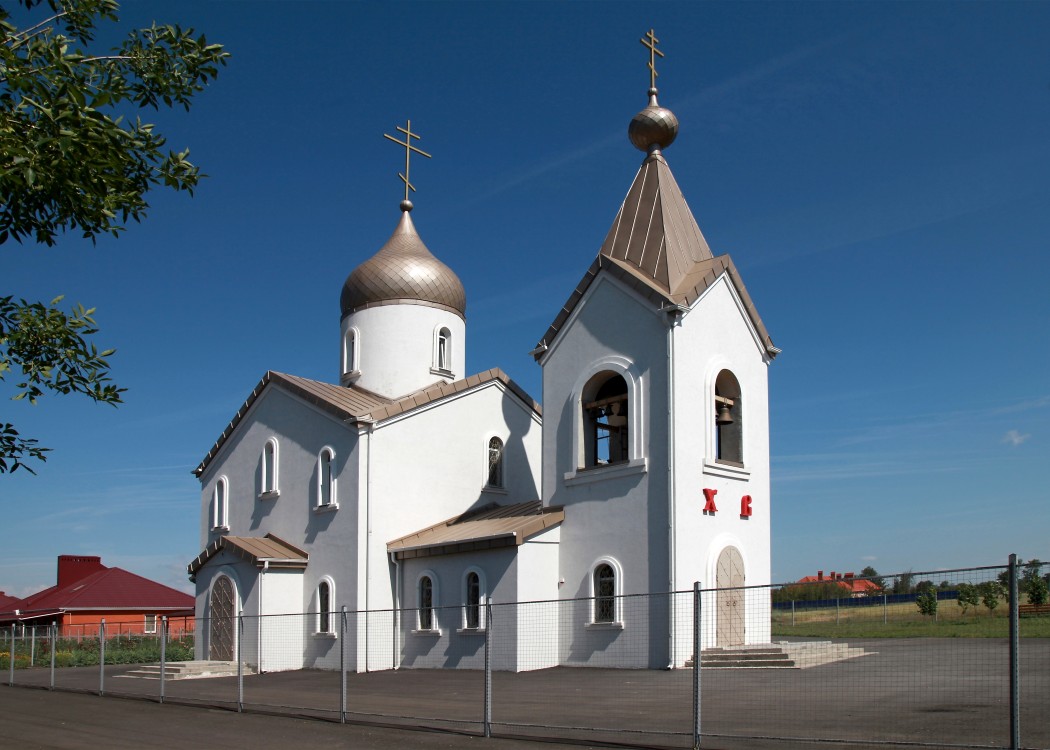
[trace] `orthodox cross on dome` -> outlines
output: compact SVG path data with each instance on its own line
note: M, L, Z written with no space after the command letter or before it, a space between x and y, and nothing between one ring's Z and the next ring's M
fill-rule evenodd
M432 158L430 154L423 151L412 144L412 139L420 139L420 135L411 131L411 120L406 120L406 127L396 126L396 130L405 135L405 140L403 141L384 133L384 137L404 147L406 152L404 174L399 173L399 176L405 184L405 197L402 206L402 210L411 210L412 205L409 199L409 192L417 189L410 183L410 158L413 151L427 158Z
M655 56L664 57L664 53L657 49L655 45L659 44L659 40L655 37L653 29L650 29L645 36L639 41L650 50L648 66L650 70L650 88L655 88L658 74L655 65Z

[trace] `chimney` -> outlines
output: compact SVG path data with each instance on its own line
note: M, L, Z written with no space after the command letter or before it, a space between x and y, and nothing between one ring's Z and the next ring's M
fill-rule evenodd
M101 558L97 556L67 555L60 555L58 559L57 574L57 584L59 588L63 588L96 572L107 569L101 562Z
M845 578L848 579L853 579L855 575L855 573L853 572L849 572L845 574Z
M830 576L830 580L834 581L835 580L837 579L837 575L835 571L831 571Z
M818 570L817 575L817 580L822 582L824 578L824 574L822 570Z

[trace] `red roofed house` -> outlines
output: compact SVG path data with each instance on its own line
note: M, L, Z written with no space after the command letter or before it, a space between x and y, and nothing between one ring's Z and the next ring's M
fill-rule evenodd
M9 597L0 597L0 628L15 624L44 627L56 622L62 636L97 635L100 621L105 620L107 635L157 633L161 617L168 616L170 634L192 632L194 625L194 598L190 595L121 569L102 565L100 556L60 555L57 561L57 584L20 600Z
M842 587L850 592L851 597L863 597L879 593L883 590L871 580L855 578L855 574L851 572L844 574L838 574L833 571L825 578L823 571L818 571L816 576L807 576L799 580L798 583L834 583Z

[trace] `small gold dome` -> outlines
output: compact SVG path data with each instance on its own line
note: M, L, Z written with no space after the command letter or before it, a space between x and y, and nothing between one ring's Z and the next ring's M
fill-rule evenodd
M464 287L456 274L429 251L420 238L409 215L410 206L402 206L403 213L397 228L379 251L352 271L345 281L341 295L341 312L344 317L356 310L371 306L401 302L430 304L450 309L465 318L466 300Z
M657 101L657 91L654 87L649 92L649 105L635 116L629 124L628 135L633 145L640 150L647 153L654 147L662 149L668 147L675 139L678 133L679 123L673 112L660 106Z

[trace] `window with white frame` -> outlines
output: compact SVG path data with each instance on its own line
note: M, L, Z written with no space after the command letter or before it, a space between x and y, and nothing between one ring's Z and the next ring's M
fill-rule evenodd
M278 443L276 438L271 438L266 441L263 450L262 461L261 494L266 495L278 494Z
M228 529L228 481L225 476L219 478L214 485L211 506L211 521L212 529L217 530L223 530Z
M628 389L625 379L615 372L605 371L597 374L588 382L581 395L583 435L583 468L597 467L625 462L630 459L628 416L629 412Z
M476 630L485 628L484 609L484 604L486 597L484 576L478 569L471 569L465 574L463 583L464 591L463 602L463 626L466 629Z
M436 337L435 366L437 370L447 371L451 371L451 333L448 328L441 328L438 332Z
M144 618L144 633L149 634L157 634L157 622L158 618L156 614L145 614Z
M430 631L437 630L437 622L435 610L435 585L434 578L428 574L424 574L418 580L417 619L418 629L422 631Z
M593 613L593 622L610 624L618 622L618 583L616 570L610 562L602 561L594 567L592 575L593 595L594 608Z
M349 374L359 370L359 365L358 361L359 353L359 335L356 329L352 328L346 331L344 335L343 346L343 372Z
M335 473L335 451L329 447L325 447L319 452L317 470L317 508L337 508L336 478Z
M504 472L503 468L504 454L504 442L498 437L494 436L489 439L487 454L488 459L487 486L494 488L504 488Z
M332 583L327 579L322 579L317 586L316 600L317 614L316 632L320 634L330 634L334 633L333 629L332 614L333 588Z
M743 414L741 392L738 380L730 370L722 370L716 378L714 400L715 424L715 459L720 462L743 466Z

